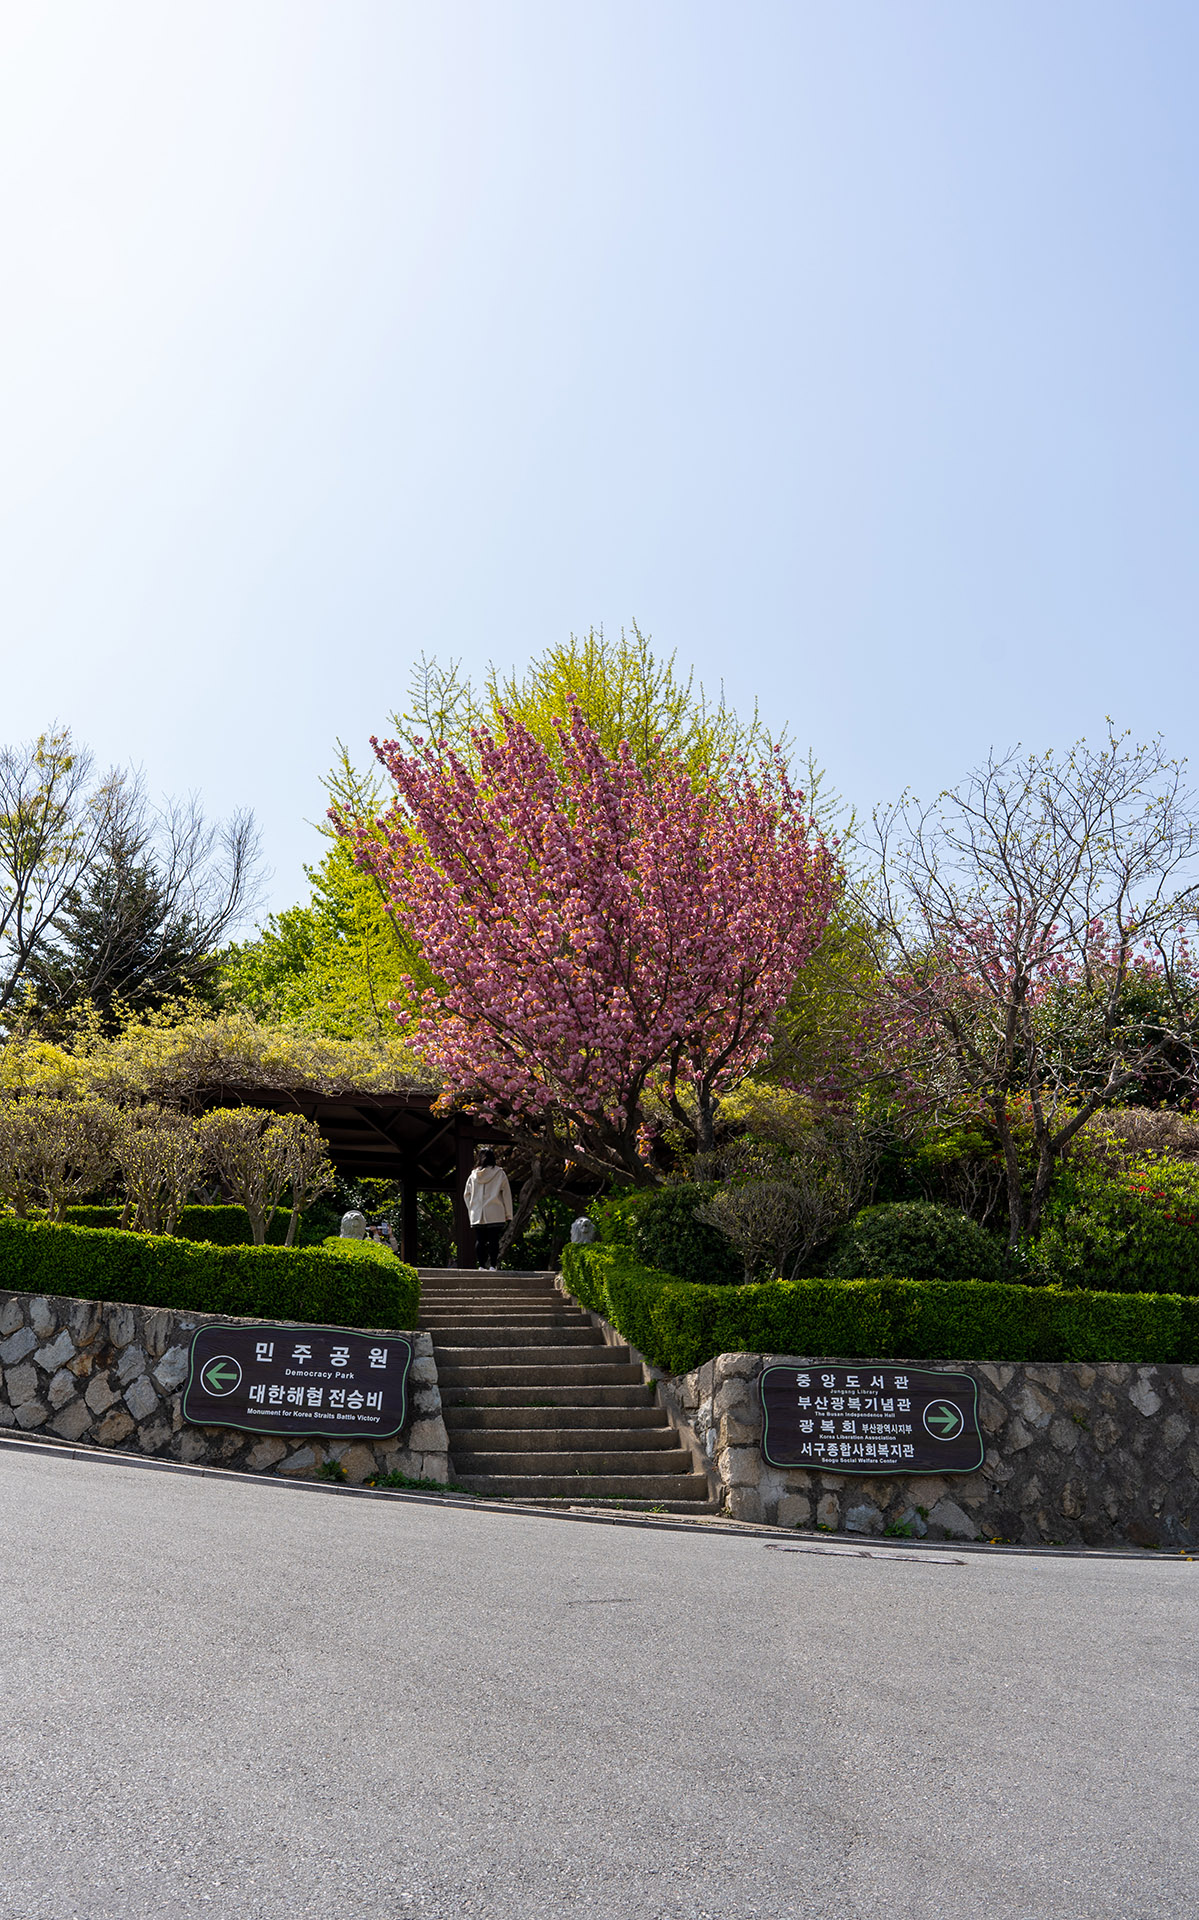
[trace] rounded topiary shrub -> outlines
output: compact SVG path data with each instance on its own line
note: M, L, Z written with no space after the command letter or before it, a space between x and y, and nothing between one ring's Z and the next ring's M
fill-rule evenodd
M966 1215L949 1207L923 1202L901 1202L865 1208L836 1236L825 1270L830 1277L850 1279L888 1277L941 1281L998 1280L1005 1278L1004 1249L995 1238Z
M707 1196L709 1189L691 1183L623 1191L591 1206L602 1243L630 1245L644 1264L696 1284L738 1284L744 1279L742 1262L720 1230L695 1218L695 1209Z
M696 1218L695 1208L705 1200L706 1190L694 1184L668 1186L648 1192L637 1208L634 1227L634 1247L644 1264L700 1284L738 1284L744 1279L743 1264L722 1232L717 1228Z

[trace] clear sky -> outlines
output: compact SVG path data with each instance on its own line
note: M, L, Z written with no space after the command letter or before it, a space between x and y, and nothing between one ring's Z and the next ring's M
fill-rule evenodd
M516 663L572 630L629 623L812 748L856 806L950 783L991 746L1063 744L1114 719L1199 759L1195 656L1199 574L1199 382L1196 363L1199 13L1192 4L821 0L4 0L0 13L0 586L7 740L65 720L106 759L142 764L153 791L199 791L213 813L250 804L263 825L275 906L297 899L337 735L359 748L400 701L416 654Z

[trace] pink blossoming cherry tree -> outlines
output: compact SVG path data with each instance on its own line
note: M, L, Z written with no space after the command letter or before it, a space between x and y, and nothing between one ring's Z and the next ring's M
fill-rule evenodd
M484 729L474 735L475 768L444 746L371 742L396 788L395 802L377 822L337 822L385 890L396 918L412 932L441 985L423 995L413 1041L456 1098L533 1128L553 1124L571 1155L592 1169L641 1183L655 1177L645 1155L646 1108L667 1107L698 1147L711 1145L717 1101L766 1054L777 1014L825 927L841 883L836 854L814 825L778 756L755 768L726 762L699 786L669 754L645 771L625 746L609 757L575 708L552 757L530 732L507 717L499 737Z

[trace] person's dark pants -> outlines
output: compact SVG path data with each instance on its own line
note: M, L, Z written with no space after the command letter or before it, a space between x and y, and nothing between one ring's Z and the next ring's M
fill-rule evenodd
M494 1267L498 1265L499 1245L503 1230L503 1223L486 1223L477 1225L474 1229L476 1252L476 1262L478 1267Z

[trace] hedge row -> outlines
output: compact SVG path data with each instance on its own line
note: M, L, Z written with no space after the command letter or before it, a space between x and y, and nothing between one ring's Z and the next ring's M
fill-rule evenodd
M249 1219L243 1207L235 1205L188 1205L180 1210L175 1236L188 1241L224 1246L235 1246L253 1244ZM78 1227L115 1229L119 1226L122 1210L118 1205L71 1206L67 1210L67 1224ZM276 1213L268 1231L268 1243L282 1246L291 1212L285 1207ZM305 1222L302 1217L300 1224L302 1234Z
M612 1246L569 1246L563 1250L563 1275L575 1298L610 1321L651 1363L673 1373L687 1372L722 1352L751 1351L862 1359L950 1359L1002 1361L1096 1361L1199 1363L1199 1300L1170 1295L1096 1293L990 1282L920 1282L896 1279L778 1281L737 1287L695 1285L641 1265L631 1249Z
M357 1248L352 1256L334 1248L216 1247L173 1238L0 1217L0 1285L13 1290L252 1318L387 1329L415 1328L419 1306L419 1276L385 1250Z

